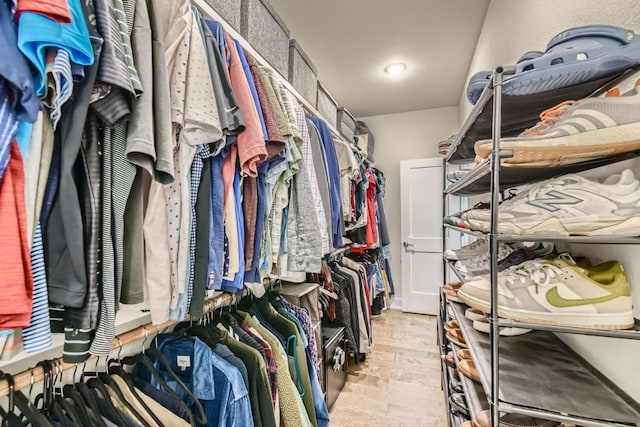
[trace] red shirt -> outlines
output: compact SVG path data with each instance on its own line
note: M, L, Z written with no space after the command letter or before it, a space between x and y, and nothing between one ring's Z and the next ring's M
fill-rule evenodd
M19 19L21 13L26 12L32 12L47 16L49 18L57 22L65 24L71 23L71 17L67 0L18 0L15 21Z
M11 148L11 157L0 186L0 267L0 321L0 329L8 329L29 326L31 316L33 287L30 253L27 235L26 216L24 194L24 171L22 157L17 142L13 141Z

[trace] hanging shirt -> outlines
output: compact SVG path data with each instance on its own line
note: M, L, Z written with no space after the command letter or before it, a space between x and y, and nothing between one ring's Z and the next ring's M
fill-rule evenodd
M237 46L228 34L226 34L226 40L230 55L231 61L229 71L231 83L246 124L246 130L239 134L237 139L238 155L240 163L240 170L245 174L253 177L257 176L258 171L257 168L260 163L266 159L267 155L264 136L261 130L261 125L257 113L256 106L253 101L253 97L242 64Z
M241 375L235 367L215 353L197 337L187 338L175 338L170 335L159 341L158 347L169 361L171 368L199 400L204 408L208 427L215 427L254 426L248 394ZM173 381L165 376L169 385L181 398L186 399L186 393ZM161 385L152 378L151 383L160 390ZM162 366L156 361L156 368L162 372ZM192 412L197 413L196 407L192 403Z
M311 116L307 117L313 122L317 129L319 134L325 156L327 167L327 173L329 186L331 207L331 217L332 229L333 247L338 248L343 245L342 238L344 226L342 218L341 209L340 182L340 172L333 140L330 132L325 122L321 119Z
M50 0L45 2L36 0L17 0L17 6L15 15L15 19L19 19L20 15L25 12L31 12L43 15L59 23L66 24L71 23L71 17L68 2L65 0Z
M0 305L0 329L7 329L25 327L29 325L32 309L32 301L33 285L29 245L26 238L27 234L27 229L24 199L24 168L18 145L15 141L11 145L10 159L0 186L0 263L3 267L3 271L0 277L0 288L2 292L3 304Z
M17 28L13 20L9 9L6 2L0 2L0 75L7 83L7 91L12 94L12 106L17 119L32 122L36 121L40 108L40 102L36 94L32 75L27 61L18 49L17 42ZM0 146L0 154L2 151Z

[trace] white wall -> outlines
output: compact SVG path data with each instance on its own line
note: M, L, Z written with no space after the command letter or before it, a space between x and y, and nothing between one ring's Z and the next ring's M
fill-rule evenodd
M402 280L401 257L400 188L400 161L410 159L439 157L437 146L440 141L446 138L457 130L459 121L457 106L437 109L422 110L404 113L368 117L362 118L375 136L375 150L374 154L375 166L385 174L387 191L384 201L384 206L389 228L391 243L391 267L396 289L396 301L393 306L396 307L401 297L401 286Z
M547 42L558 33L572 27L593 24L609 24L631 29L640 34L640 2L636 0L492 0L487 13L468 75L484 70L490 70L499 65L513 64L524 52L531 50L544 50ZM640 342L578 336L572 335L564 338L571 346L637 400L640 401L640 373L637 362L640 351ZM618 259L624 266L632 289L636 318L640 318L640 269L637 261L640 257L640 248L628 246L574 245L572 252L576 254L588 255L596 261ZM471 108L463 92L460 103L460 124L464 121ZM623 165L616 165L595 172L600 177L614 173ZM636 176L640 176L640 167L635 164Z

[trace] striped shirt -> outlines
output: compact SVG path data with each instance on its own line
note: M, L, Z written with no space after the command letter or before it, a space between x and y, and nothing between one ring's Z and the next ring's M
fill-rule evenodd
M34 353L50 347L52 342L51 337L51 330L48 306L48 296L42 236L40 227L38 223L31 249L31 261L34 287L33 290L33 305L30 323L23 331L24 349L27 353Z

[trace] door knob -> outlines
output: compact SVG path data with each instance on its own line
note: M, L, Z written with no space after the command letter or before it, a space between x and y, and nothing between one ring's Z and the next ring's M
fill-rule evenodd
M403 246L406 250L407 249L410 247L414 246L414 245L410 243L405 241L404 243L403 241Z

